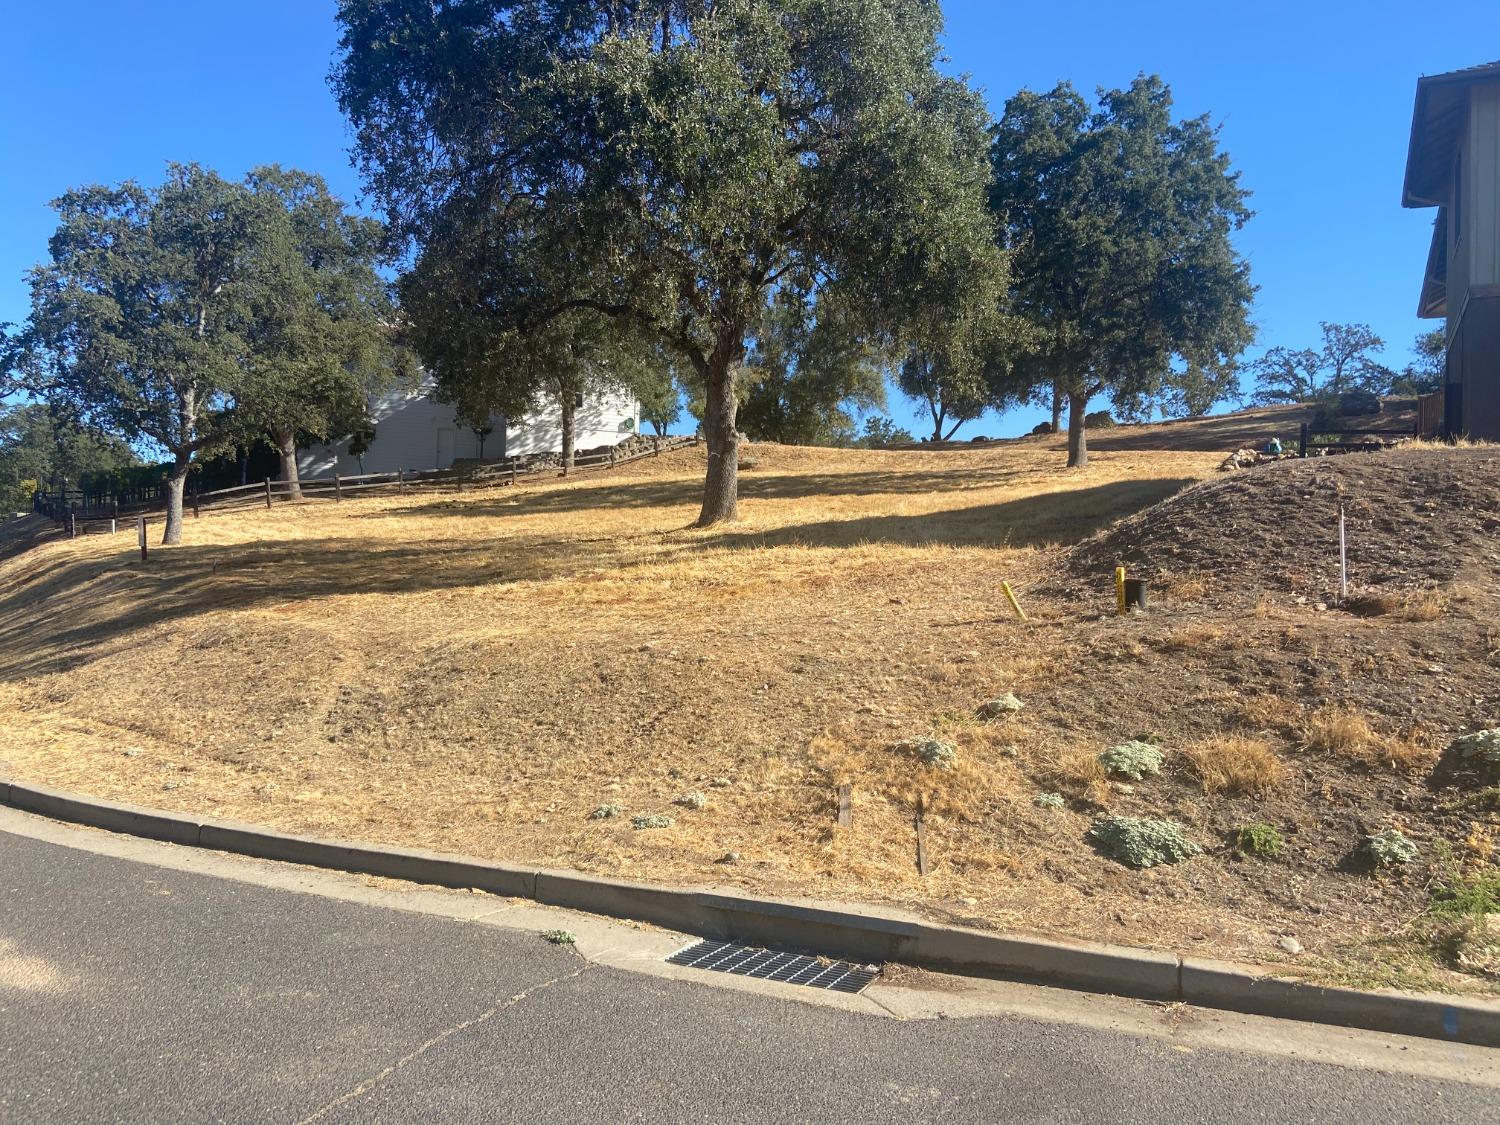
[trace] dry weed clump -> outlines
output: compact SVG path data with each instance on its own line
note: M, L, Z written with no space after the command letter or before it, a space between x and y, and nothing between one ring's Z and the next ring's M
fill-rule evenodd
M1269 695L1257 695L1241 700L1230 709L1235 719L1245 726L1257 730L1287 733L1295 732L1300 728L1302 717L1300 710L1281 697Z
M1163 583L1163 597L1169 601L1195 602L1203 600L1213 587L1213 580L1211 576L1202 572L1195 571L1179 574L1168 574Z
M1403 622L1428 622L1440 618L1446 610L1447 598L1441 591L1429 588L1409 590L1379 591L1372 590L1355 594L1344 602L1344 609L1361 617L1384 617Z
M1376 730L1365 716L1348 708L1330 706L1318 710L1308 717L1303 729L1303 742L1307 749L1330 753L1338 757L1375 767L1382 767L1412 773L1431 764L1437 758L1437 750L1425 733L1416 728L1398 735L1384 734Z
M1208 739L1183 747L1181 753L1206 794L1223 793L1258 796L1263 795L1283 784L1288 776L1287 768L1269 742L1256 738L1236 736L1223 736Z
M1059 755L1053 763L1039 771L1037 779L1041 787L1058 792L1073 801L1102 808L1108 806L1110 800L1109 773L1097 754L1082 750L1068 750Z
M1165 652L1185 652L1205 648L1220 648L1226 637L1225 629L1216 626L1201 624L1185 626L1167 633L1150 641L1154 646Z

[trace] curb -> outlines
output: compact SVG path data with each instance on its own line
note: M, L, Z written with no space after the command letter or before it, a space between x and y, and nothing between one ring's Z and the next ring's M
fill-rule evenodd
M1153 950L1015 936L913 920L875 910L834 909L692 889L637 884L569 872L494 863L449 854L301 837L236 822L181 816L159 810L91 799L34 785L0 780L0 805L121 833L242 855L457 888L476 888L500 895L658 925L707 938L804 949L838 957L893 962L1137 998L1488 1046L1500 1046L1500 1002L1426 994L1357 991L1267 976L1256 968Z

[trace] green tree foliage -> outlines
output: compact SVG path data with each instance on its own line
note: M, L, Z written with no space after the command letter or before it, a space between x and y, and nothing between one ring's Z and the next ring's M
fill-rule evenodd
M366 426L368 397L395 377L413 375L410 362L395 341L394 311L379 273L385 235L382 223L350 214L320 176L272 165L253 170L247 179L248 190L265 204L266 225L261 234L262 269L246 337L245 371L235 397L235 417L247 445L264 434L279 452L282 479L291 483L291 496L299 497L296 445L348 435Z
M1250 216L1246 194L1207 117L1174 122L1169 88L1156 76L1140 76L1126 89L1101 91L1094 109L1066 82L1046 93L1023 91L1010 99L993 134L994 184L990 200L1012 258L1012 309L1031 329L1013 364L1023 382L1043 389L1060 388L1069 407L1069 466L1087 463L1085 416L1091 399L1107 393L1120 413L1137 414L1157 406L1197 411L1234 392L1234 360L1253 336L1247 314L1254 292L1247 265L1233 247L1232 235Z
M1434 393L1442 389L1446 376L1447 335L1445 328L1439 327L1419 335L1412 346L1416 357L1391 382L1390 393L1401 395L1421 395Z
M243 379L249 322L261 264L258 243L266 221L263 204L244 188L196 165L171 165L165 183L150 190L130 181L118 187L91 186L69 192L53 203L61 221L49 244L52 261L31 273L32 312L26 335L28 378L66 411L95 427L159 447L171 457L165 544L181 541L183 487L194 456L231 443L233 390Z
M897 425L891 418L877 415L867 418L861 435L852 444L859 448L883 448L896 443L909 443L914 440L913 435L907 430Z
M936 3L880 0L463 0L437 5L395 0L344 0L334 88L356 131L356 155L370 188L435 283L410 315L448 318L461 302L469 355L491 355L491 344L585 312L649 333L683 357L704 395L709 462L700 525L736 518L739 392L749 341L773 293L781 284L838 297L872 336L921 344L934 308L994 307L1004 270L986 210L985 111L978 94L938 70L941 15ZM490 381L494 400L524 399L525 374L491 364L437 369L444 381ZM573 326L592 335L600 329L581 318Z
M884 407L885 370L880 353L858 334L857 328L824 298L810 302L790 291L779 294L768 308L757 332L742 375L744 388L737 423L749 438L798 445L831 445L852 443L856 434L854 413Z
M78 484L92 474L107 473L137 464L136 456L122 440L82 429L45 403L0 405L0 514L30 509L32 492L38 488L55 491Z
M1314 402L1335 399L1341 394L1356 390L1390 393L1395 374L1373 357L1384 348L1384 341L1368 325L1321 322L1322 344L1318 349L1290 349L1279 346L1271 348L1248 368L1257 383L1253 401L1262 404Z
M897 384L905 395L917 401L933 424L932 441L948 440L963 423L979 417L992 403L992 395L981 371L973 365L955 364L946 352L933 352L915 348L903 362L897 377Z

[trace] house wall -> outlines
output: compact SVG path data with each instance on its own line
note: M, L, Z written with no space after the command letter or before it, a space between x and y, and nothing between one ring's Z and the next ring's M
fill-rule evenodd
M577 409L575 417L575 449L582 450L619 443L639 428L639 405L632 395L621 392L584 395L584 405ZM558 406L549 403L546 407L520 419L508 428L506 438L506 457L561 450L561 414Z
M1447 322L1448 352L1446 378L1448 401L1446 427L1450 432L1487 440L1500 440L1500 84L1474 86L1470 91L1469 114L1454 161L1453 190L1448 203L1449 235L1447 286Z
M299 450L298 472L305 477L434 469L449 468L455 460L479 457L479 439L472 429L458 423L454 407L431 400L429 386L417 391L394 390L371 403L370 412L376 434L362 460L348 454L349 439ZM561 448L560 410L550 405L509 425L503 415L491 418L492 432L485 436L483 454L487 461L531 453L557 451ZM587 398L576 419L578 449L617 443L638 427L638 405L632 396L618 393Z

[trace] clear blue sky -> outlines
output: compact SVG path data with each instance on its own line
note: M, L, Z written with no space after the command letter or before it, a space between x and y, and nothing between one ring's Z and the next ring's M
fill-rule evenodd
M1239 237L1261 289L1256 310L1262 346L1315 344L1320 320L1369 322L1389 343L1385 361L1399 367L1424 323L1413 315L1433 213L1401 210L1399 194L1416 77L1500 58L1500 1L1458 0L1438 9L1381 0L1271 0L1257 5L1205 3L1201 0L1012 4L988 0L947 0L947 46L953 69L969 74L998 113L1006 97L1021 87L1044 89L1065 78L1083 90L1126 84L1138 71L1159 72L1172 87L1182 115L1209 113L1223 125L1223 141L1254 194L1255 217ZM361 187L347 160L348 131L324 82L335 47L332 0L38 0L13 6L0 47L0 321L23 321L28 307L23 273L44 256L53 218L47 202L71 185L134 178L154 182L168 160L199 161L235 177L257 163L276 162L322 172L346 198L357 199ZM972 424L962 433L1012 434L1035 423L1039 412L1022 411ZM893 395L891 414L908 422L912 407Z

